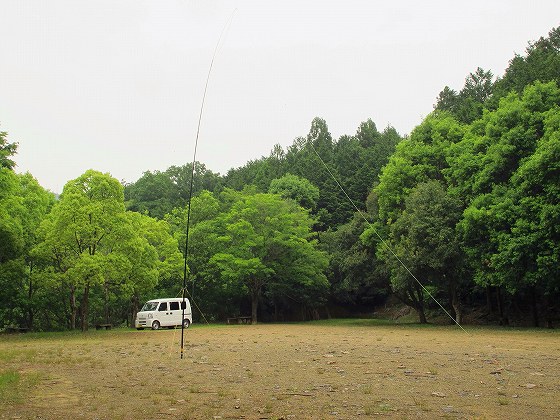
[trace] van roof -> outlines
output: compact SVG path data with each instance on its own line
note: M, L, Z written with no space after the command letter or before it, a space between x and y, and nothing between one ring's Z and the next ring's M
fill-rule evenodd
M168 298L152 299L146 302L162 302L179 301L183 301L183 298L181 297L177 298ZM185 297L185 301L188 301L188 298Z

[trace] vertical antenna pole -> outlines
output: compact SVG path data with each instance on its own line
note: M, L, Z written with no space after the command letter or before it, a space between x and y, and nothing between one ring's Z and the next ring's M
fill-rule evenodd
M186 238L185 239L183 276L182 295L182 312L181 337L180 358L183 359L184 351L184 331L185 327L184 320L186 304L186 296L187 278L188 264L187 266L189 243L189 231L190 225L191 203L193 190L197 151L200 129L204 108L205 100L211 73L215 58L224 33L231 23L236 10L235 8L228 21L222 30L214 51L208 72L202 99L198 122L191 172L187 210ZM194 291L194 278L193 280L193 293Z

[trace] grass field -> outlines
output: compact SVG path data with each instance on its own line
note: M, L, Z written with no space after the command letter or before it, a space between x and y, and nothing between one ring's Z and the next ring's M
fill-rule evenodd
M65 333L0 335L0 418L37 419L182 419L346 419L376 417L409 418L552 419L560 417L560 334L555 331L486 328L463 331L455 327L395 325L368 320L346 320L298 324L274 324L223 326L195 326L185 331L185 357L180 359L180 330L142 331L128 330L94 331L87 333Z

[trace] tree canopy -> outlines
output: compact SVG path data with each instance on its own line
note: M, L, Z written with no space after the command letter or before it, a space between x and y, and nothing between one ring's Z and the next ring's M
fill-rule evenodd
M59 198L44 189L31 174L15 173L17 144L0 131L0 328L17 324L40 330L86 328L99 322L130 326L141 303L150 298L182 295L183 267L187 268L187 295L194 301L195 319L221 320L233 316L250 314L254 322L310 319L339 314L371 313L394 297L415 310L421 323L443 316L442 307L459 322L478 321L543 325L551 325L559 319L560 278L560 33L557 27L513 57L503 76L477 66L460 88L443 87L430 114L404 138L391 125L380 131L371 118L359 124L355 133L333 138L325 119L313 118L307 134L303 133L285 149L277 143L267 155L220 175L198 162L146 172L136 181L123 186L109 174L90 169L66 184ZM186 238L189 199L191 206L188 248Z

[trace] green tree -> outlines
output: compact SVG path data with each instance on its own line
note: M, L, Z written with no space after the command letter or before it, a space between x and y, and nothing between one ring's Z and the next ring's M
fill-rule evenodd
M534 325L538 326L540 317L545 316L547 326L551 327L553 314L550 310L560 295L560 140L560 110L558 106L548 111L544 121L544 133L531 157L523 161L511 180L513 185L511 196L513 206L511 228L503 232L499 237L498 253L493 261L497 269L505 273L506 284L511 288L529 289L531 293Z
M203 313L211 319L217 317L223 319L236 310L236 300L241 294L220 280L220 274L209 262L214 255L219 252L221 245L218 239L219 231L216 221L220 215L228 212L239 193L226 188L220 195L224 200L219 200L216 195L208 191L203 191L191 200L191 212L189 234L188 271L187 288L197 307L201 309ZM184 257L186 235L187 207L174 209L165 219L169 224L173 235L179 245ZM170 295L176 295L180 290L180 284L161 284L160 288L166 288ZM199 316L196 311L192 316Z
M439 111L443 111L451 113L458 121L468 124L474 121L482 116L485 105L492 95L494 87L493 78L493 74L478 67L474 73L470 73L465 80L464 86L458 93L447 86L440 93L434 108Z
M152 172L147 171L135 182L125 186L125 196L127 209L142 213L146 212L149 216L163 219L166 214L171 212L173 208L185 206L189 199L192 171L192 163L181 166L171 166L165 172L157 171ZM197 195L203 190L219 190L221 183L220 176L207 169L205 165L196 161L193 180L193 195Z
M359 237L367 226L361 214L356 213L352 220L334 230L329 230L321 235L320 247L328 253L330 262L327 276L330 283L330 297L332 302L342 305L355 305L372 310L374 306L384 302L390 291L390 286L387 275L383 271L383 265L379 263L372 248L364 245Z
M305 208L313 210L316 207L319 196L319 189L312 184L307 179L286 173L283 177L272 180L268 192L272 194L277 194L287 199L292 199Z
M24 251L24 229L21 216L24 210L19 192L17 175L10 169L0 166L0 325L17 322L22 315L17 299L19 294L20 279L24 276L24 265L21 258Z
M555 81L558 86L560 83L560 27L556 27L549 32L547 37L541 37L535 42L530 42L525 52L525 55L516 54L514 58L510 61L503 77L496 81L495 85L491 108L495 109L499 104L499 99L506 96L511 92L522 93L525 87L538 81L545 83L546 82Z
M59 200L41 226L43 240L37 252L47 255L51 258L62 286L68 294L70 309L70 327L74 330L79 309L82 330L88 329L89 305L89 295L91 287L103 283L104 279L103 272L115 261L110 255L123 223L124 213L124 198L122 185L108 174L88 170L81 176L67 183ZM81 294L81 303L77 301Z
M390 225L396 221L404 208L406 198L418 184L432 180L444 181L445 173L449 166L448 161L448 156L451 145L457 143L463 139L465 127L456 121L449 113L436 113L429 116L418 126L412 132L410 138L401 141L397 146L395 154L390 157L388 164L383 168L378 184L373 191L378 221L377 229L383 232L383 225Z
M125 190L126 192L127 207L129 210L147 214L152 217L163 218L166 213L170 212L179 201L178 191L174 190L173 186L173 182L168 175L163 172L157 171L152 172L146 171L135 183L127 185Z
M43 262L35 258L33 254L33 249L38 243L39 239L37 235L37 231L42 221L50 211L55 202L54 194L41 187L36 179L31 174L27 173L22 175L18 175L23 209L22 218L24 246L24 251L22 256L25 263L25 275L20 279L23 283L19 289L22 294L22 306L26 315L26 323L29 328L34 328L35 315L43 306L41 301L37 296L37 289L44 287L41 276L35 272L42 267Z
M545 229L538 235L535 222L539 218L540 206L544 197L524 187L530 178L521 180L518 173L531 162L535 162L537 150L545 144L550 147L555 127L552 122L560 104L560 91L554 82L545 84L538 82L534 85L528 86L521 95L511 93L500 101L500 106L494 111L486 113L482 119L472 123L462 141L454 145L449 157L450 167L446 175L453 187L465 200L467 204L463 219L459 225L476 283L487 290L489 310L493 309L490 296L495 289L498 313L503 323L509 322L504 300L528 289L537 294L547 293L548 287L541 287L547 283L545 276L536 275L541 253L551 252L554 247L542 244L551 244L548 235L554 236L553 231ZM532 171L532 179L541 176ZM547 200L554 203L554 197L548 196ZM549 151L554 154L553 147Z
M163 294L172 293L176 295L181 283L183 268L183 258L178 247L177 239L172 236L170 226L168 222L134 212L126 212L121 239L116 242L113 254L124 260L120 265L122 268L105 276L104 293L107 298L111 286L117 286L115 297L120 297L120 301L130 302L130 317L139 310L141 301L154 297L160 290ZM109 316L107 309L105 311L106 323Z
M394 128L388 126L382 133L378 132L375 124L371 119L361 123L355 136L343 136L335 143L335 165L340 181L348 195L361 210L365 209L364 205L371 188L378 179L381 170L395 150L396 146L401 138ZM339 207L345 213L344 220L349 220L355 210L344 196L344 200Z
M251 298L253 323L257 322L258 305L265 287L275 289L276 293L286 292L286 288L291 290L297 288L310 305L321 305L328 285L324 273L327 263L326 255L316 249L316 243L309 238L313 221L304 210L293 202L284 200L280 196L269 194L252 194L242 196L234 203L229 212L219 217L216 222L220 231L218 239L222 251L214 255L210 262L215 265L226 282L236 284L248 291ZM309 289L314 292L305 294Z
M17 143L7 143L7 132L0 132L0 291L0 324L5 323L33 326L33 319L34 309L32 302L34 292L33 283L33 274L34 262L29 252L35 243L35 231L40 221L44 216L52 204L54 196L44 190L30 174L17 175L12 171L17 164L10 158L17 152Z
M18 145L17 143L8 143L7 137L9 133L0 131L0 168L5 168L13 170L16 165L15 162L10 158L17 153L17 149Z
M466 127L457 122L448 112L435 112L414 129L409 138L398 143L396 151L382 171L378 184L372 191L372 204L375 220L371 227L366 228L361 237L366 245L375 249L380 263L385 264L394 291L403 301L417 310L421 322L426 322L424 310L425 291L400 264L380 241L378 234L406 264L416 268L410 270L425 281L424 276L431 275L432 286L443 282L441 273L436 273L428 261L423 261L420 251L423 245L428 246L428 235L422 243L420 237L427 234L428 222L436 226L437 216L445 217L444 211L434 215L415 213L412 207L419 204L430 193L420 186L426 184L432 186L442 183L444 191L447 183L445 175L449 168L448 159L451 147L462 140ZM446 262L455 264L446 268L450 273L458 270L456 261L450 258ZM453 291L453 280L450 275L446 280ZM435 249L424 249L425 253L436 252ZM457 316L460 317L460 309L457 303ZM447 225L448 221L440 221L441 225ZM418 227L413 223L422 223ZM450 299L456 304L457 299Z
M4 167L0 167L0 219L2 223L0 226L0 264L16 258L23 252L24 245L23 226L20 216L23 210L22 205L22 201L19 192L19 188L17 175L11 170Z
M416 310L422 323L426 322L424 307L424 287L433 286L448 293L455 315L457 324L462 322L462 307L460 300L461 275L463 270L463 257L460 240L456 232L456 226L462 215L462 204L460 200L448 194L444 186L438 181L430 181L417 185L406 199L404 212L392 226L389 239L386 243L393 249L399 260L383 246L380 250L392 273L391 280L393 291L402 301ZM409 270L413 273L416 279L410 275Z

